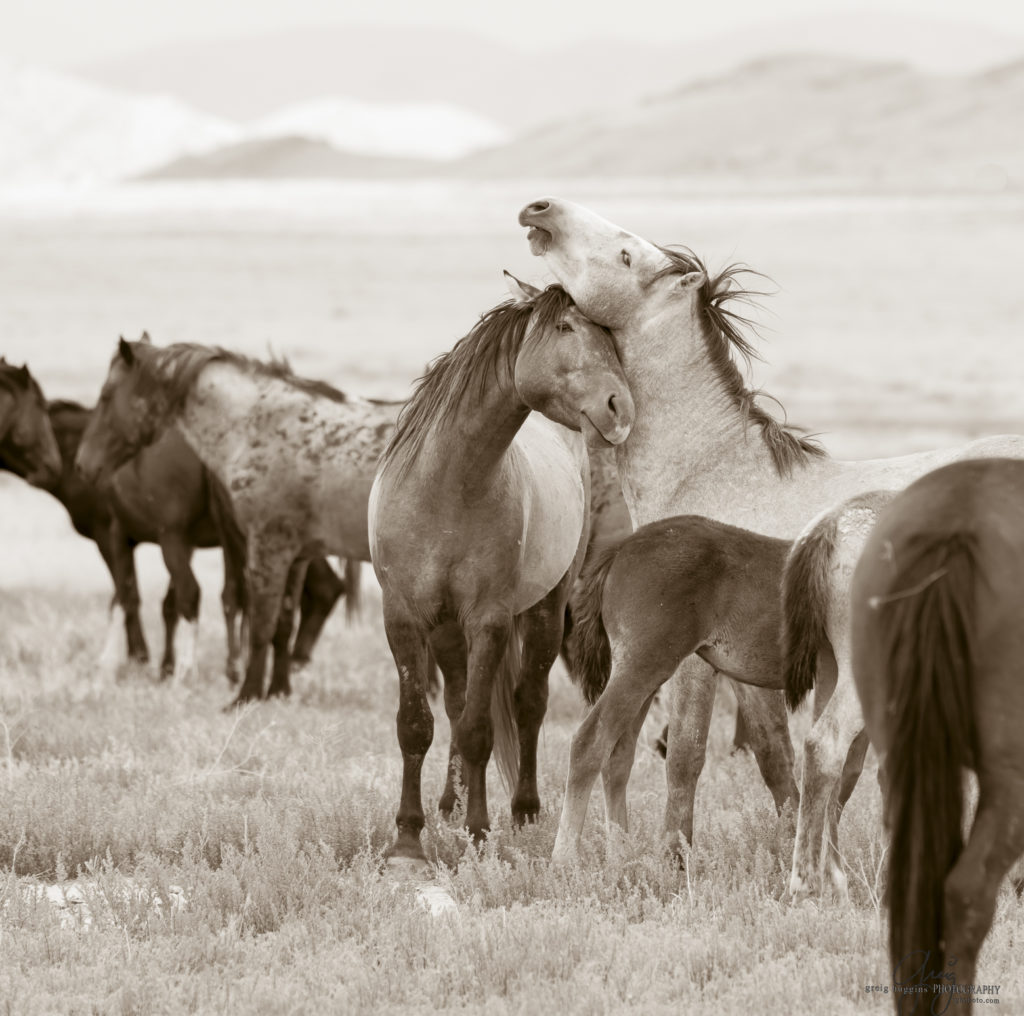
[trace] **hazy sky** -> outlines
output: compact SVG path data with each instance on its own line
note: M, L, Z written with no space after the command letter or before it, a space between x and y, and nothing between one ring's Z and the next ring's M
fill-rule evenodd
M358 22L398 26L431 25L462 28L496 38L520 49L535 50L595 38L625 38L649 42L667 42L717 34L746 24L812 14L880 8L888 12L971 23L1024 37L1024 4L1017 0L973 0L968 4L929 0L887 0L884 4L858 5L855 0L780 0L724 0L718 3L689 3L684 0L561 0L510 0L500 4L480 0L379 0L357 5L348 0L136 0L3 0L0 54L24 62L72 66L166 42L263 33L287 27Z

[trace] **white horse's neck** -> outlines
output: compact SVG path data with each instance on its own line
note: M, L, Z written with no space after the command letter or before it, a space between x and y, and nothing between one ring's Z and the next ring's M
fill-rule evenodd
M808 518L805 489L816 482L815 477L831 468L831 461L814 457L795 464L791 476L780 474L759 424L749 421L713 364L695 318L689 313L682 317L664 319L639 330L616 333L622 363L634 400L637 415L629 438L619 450L617 459L626 500L635 527L676 514L698 514L770 535L793 537Z

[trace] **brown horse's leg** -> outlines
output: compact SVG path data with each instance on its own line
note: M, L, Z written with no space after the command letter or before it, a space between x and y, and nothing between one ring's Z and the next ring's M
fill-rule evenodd
M627 730L616 744L608 761L601 772L606 805L606 819L609 824L617 825L625 831L628 827L628 821L626 801L626 791L635 757L637 741L647 715L657 693L656 692L648 698Z
M958 985L973 985L978 951L992 924L999 887L1011 866L1024 850L1024 825L1020 811L1024 793L1024 782L1018 778L1014 787L1003 787L1001 794L986 794L986 787L982 786L977 814L965 849L945 880L943 927L947 962L955 961L954 971Z
M523 654L520 678L515 691L515 702L520 754L519 780L511 803L513 822L516 826L535 821L540 811L540 804L537 783L537 750L539 733L547 707L549 672L561 649L570 574L522 617Z
M254 532L249 537L247 580L249 596L249 657L244 680L233 704L260 699L263 695L268 650L277 622L289 571L297 549L286 542L267 538L262 533Z
M444 676L444 702L450 729L449 753L446 782L438 807L445 819L450 818L456 802L456 783L464 779L462 772L462 760L457 747L456 728L465 706L467 670L467 650L464 635L458 624L449 623L434 631L430 639L430 648ZM428 676L434 665L431 659L428 663ZM427 694L431 694L428 680Z
M337 601L346 590L344 580L338 576L327 560L321 557L312 559L309 563L300 598L300 622L291 657L293 668L307 665L326 621Z
M716 690L716 671L699 657L691 655L684 659L677 669L670 686L669 702L670 728L666 761L667 798L664 831L667 848L681 858L681 839L686 844L692 843L694 802L696 786L705 762L707 741Z
M290 672L291 666L290 645L296 609L300 598L306 570L307 562L303 560L292 563L289 570L273 639L274 656L271 680L267 697L290 695Z
M421 772L424 759L432 741L434 723L424 685L427 652L425 638L418 625L389 607L385 601L384 620L386 633L399 675L399 705L397 717L397 733L403 760L403 776L400 806L396 817L397 837L388 854L389 859L408 859L426 861L420 838L424 822L421 794Z
M779 690L758 687L732 682L737 698L739 711L743 714L749 742L758 764L763 779L773 798L777 811L781 812L785 804L791 800L795 805L800 799L794 775L794 756L783 692Z
M673 654L664 659L653 658L656 651L665 647L659 643L652 652L650 646L617 645L613 640L613 658L612 671L607 686L574 735L571 746L569 770L553 855L553 861L563 862L573 857L577 851L594 782L607 764L617 746L637 722L641 713L645 715L655 692L673 674Z
M145 664L149 660L149 655L140 619L140 601L134 564L133 547L125 535L119 523L114 519L97 538L96 543L114 582L116 601L123 609L128 659Z
M168 582L168 588L162 603L162 615L165 635L164 650L160 673L161 679L165 679L173 673L175 661L174 639L178 621L178 611L173 578Z
M512 618L506 615L492 615L473 624L467 633L468 657L468 671L466 703L456 729L458 750L464 760L467 791L467 827L476 841L480 841L489 829L486 783L486 769L494 744L494 730L491 711L491 702L495 679L502 665L512 632ZM420 682L426 703L425 682Z
M243 634L241 620L247 612L247 597L244 554L237 554L232 541L226 539L223 546L224 576L221 599L226 632L226 675L232 685L237 685L240 679Z
M174 676L177 681L195 672L200 598L200 588L191 568L193 549L180 531L166 531L160 537L161 551L174 588L174 600L178 615L184 619L187 626L188 642L182 657L174 667ZM165 663L169 656L173 661L174 655L173 642L174 632L172 627L166 634L171 643L170 654L165 643Z

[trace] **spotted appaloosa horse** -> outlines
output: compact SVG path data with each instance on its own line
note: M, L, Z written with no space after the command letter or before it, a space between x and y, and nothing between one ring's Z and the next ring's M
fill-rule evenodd
M448 783L439 807L449 813L455 802L454 779L460 766L467 791L467 826L476 839L489 828L485 771L493 748L512 796L512 815L517 823L534 819L539 810L536 771L537 738L546 707L548 673L560 646L565 605L588 541L588 464L582 429L594 443L621 443L629 434L634 408L608 333L586 320L559 286L540 292L509 279L518 299L491 309L457 345L433 364L402 414L375 481L369 511L374 567L382 588L385 626L399 674L398 736L404 763L397 839L390 852L391 866L423 865L420 771L433 735L433 722L424 687L429 648L444 675L445 704L453 731Z
M77 464L88 478L120 465L173 424L229 495L233 514L245 536L250 638L247 671L236 702L262 697L269 644L284 624L289 632L308 560L327 553L357 560L369 560L366 505L377 462L402 404L378 403L351 397L322 382L296 377L284 363L264 363L218 348L181 344L164 347L121 340L112 361L98 406L79 448ZM269 694L287 694L290 688L288 654L276 654Z

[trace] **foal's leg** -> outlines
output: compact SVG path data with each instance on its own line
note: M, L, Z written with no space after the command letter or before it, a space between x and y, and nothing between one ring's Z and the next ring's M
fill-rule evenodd
M165 634L164 651L160 673L161 679L165 679L173 673L175 661L174 644L174 639L178 621L178 613L173 578L168 582L168 588L162 603L162 613Z
M609 825L615 824L625 831L628 827L626 796L627 785L635 758L637 741L647 715L657 693L656 691L646 701L625 733L616 744L608 761L602 770L602 777L606 806L606 820Z
M486 784L486 768L494 745L494 730L491 707L495 678L503 667L503 661L512 631L512 617L506 614L493 614L467 623L468 669L466 703L456 729L458 750L464 761L467 792L467 827L477 843L489 829ZM425 682L420 681L424 698L426 703Z
M584 719L572 740L569 769L561 814L552 857L553 861L563 862L574 856L577 851L594 782L611 757L620 740L628 737L640 714L645 713L654 694L673 672L674 654L664 659L652 658L651 647L618 644L612 640L612 669L608 684L596 703Z
M839 672L834 691L814 723L805 741L801 798L789 891L796 897L822 889L820 871L827 845L824 838L828 810L838 802L844 771L855 740L865 728L847 653L841 649ZM828 848L829 857L835 850L835 859L829 870L833 883L842 897L845 880L838 862L838 848Z
M705 762L707 741L716 690L716 670L699 657L690 655L679 664L669 688L669 732L666 765L667 798L664 827L666 846L680 857L680 838L687 844L692 843L694 798L697 782Z
M513 823L518 826L536 820L540 810L539 794L537 784L537 750L539 733L547 707L549 671L560 651L566 610L566 599L571 577L568 573L557 586L522 617L523 654L520 678L515 691L515 701L520 753L519 779L511 804Z
M1024 783L1018 776L1013 787L1003 786L999 794L987 794L984 785L980 794L978 810L966 847L945 880L943 928L947 960L956 958L954 969L958 985L973 985L978 951L991 926L999 887L1013 863L1024 851L1024 823L1020 812Z
M271 681L268 691L268 697L290 695L290 645L296 611L305 577L307 561L295 561L290 565L273 640L274 656Z
M461 627L456 623L449 623L433 631L430 638L430 648L444 676L444 702L450 729L449 755L445 787L438 805L440 813L446 818L450 818L456 802L456 782L464 780L462 759L458 752L456 732L458 723L465 706L467 671L467 647ZM427 695L431 695L430 682L430 672L434 667L433 660L428 658L426 684Z
M237 685L240 679L243 634L241 630L241 622L247 611L247 597L244 554L237 554L233 546L233 541L225 539L223 544L224 576L221 599L226 632L226 675L232 685Z
M134 564L133 547L117 521L113 520L96 538L97 545L114 582L116 603L123 612L128 659L145 664L149 657L140 617L140 600ZM104 649L101 660L114 655L114 648L113 643ZM113 632L109 632L108 641L112 640ZM120 659L119 651L116 658Z
M299 548L286 541L255 531L249 534L247 581L250 611L249 622L249 657L244 680L233 705L262 698L268 650L278 618L290 567Z
M343 579L338 576L327 560L321 557L312 559L309 563L300 597L300 621L291 657L293 667L297 668L309 664L314 646L318 640L324 625L340 596L346 591Z
M175 530L161 533L160 544L165 564L171 576L177 612L186 622L186 642L181 657L174 666L174 680L178 681L195 673L198 635L198 625L200 598L200 588L191 568L193 548L187 541L183 533ZM173 630L167 635L172 641L171 656L173 660ZM165 661L167 658L167 651L165 646Z
M748 743L755 756L763 779L773 798L777 810L780 814L786 802L800 800L794 776L794 754L788 726L788 716L782 691L743 684L731 681L737 699L739 714L744 717L744 727Z
M421 792L421 773L423 761L432 741L434 724L424 685L427 652L425 638L418 624L394 608L385 595L384 622L389 645L399 674L399 705L397 719L398 739L403 759L403 772L401 800L396 819L397 839L388 852L389 867L400 867L402 861L426 862L420 838L424 822Z

